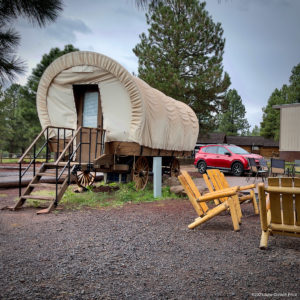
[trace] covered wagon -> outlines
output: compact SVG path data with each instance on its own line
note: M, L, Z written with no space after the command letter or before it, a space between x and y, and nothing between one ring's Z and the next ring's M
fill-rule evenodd
M56 161L51 164L62 168L61 173L71 168L79 184L84 186L93 182L94 172L102 172L110 174L131 174L137 188L142 188L146 185L152 166L152 157L161 156L164 171L176 176L179 172L178 156L189 156L194 148L198 135L198 120L193 110L183 102L177 101L150 86L142 80L132 75L118 63L112 59L104 55L92 52L79 51L64 55L55 60L45 71L40 81L37 93L37 108L42 130L40 137L45 135L46 141L44 145L48 156L51 151L56 153ZM52 163L47 162L46 167ZM56 171L58 178L60 172Z

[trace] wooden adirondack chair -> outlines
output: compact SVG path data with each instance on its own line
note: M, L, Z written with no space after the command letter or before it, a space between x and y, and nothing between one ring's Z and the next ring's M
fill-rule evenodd
M230 186L224 175L220 170L216 169L211 169L213 170L207 170L208 177L205 173L203 177L210 192L217 191L221 189L230 188ZM259 213L255 195L254 188L256 187L255 183L250 185L243 186L239 186L236 196L241 204L247 200L252 200L253 207L254 209L254 213L257 214ZM251 191L249 195L239 195L240 190L241 191L245 191L247 190ZM215 203L218 204L223 201L227 199L225 198L221 199L216 199Z
M202 196L194 183L192 179L186 171L182 171L181 175L178 178L185 190L188 196L190 201L199 217L192 223L187 226L192 229L199 225L220 214L220 213L229 209L231 215L234 231L239 231L240 217L239 219L240 212L237 211L239 206L236 205L234 198L231 197L236 194L238 187L231 188L222 190L215 192L206 194ZM221 197L227 197L227 200L214 207L210 209L207 205L206 202L217 199Z
M258 188L260 211L260 219L262 232L261 236L260 245L260 249L266 249L267 247L269 235L277 234L282 235L295 236L300 237L300 178L289 178L268 178L268 188L262 183L258 184ZM269 197L269 204L266 200L266 192Z

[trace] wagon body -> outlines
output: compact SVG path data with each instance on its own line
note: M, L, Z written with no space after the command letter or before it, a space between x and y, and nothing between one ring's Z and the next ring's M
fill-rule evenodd
M63 154L66 159L75 151L72 160L78 163L78 169L83 169L96 171L128 173L136 169L136 164L147 162L146 170L151 171L151 157L158 156L163 157L163 165L172 173L172 163L177 168L176 156L189 156L193 150L198 136L198 120L192 109L184 103L171 98L151 87L142 80L132 75L118 63L104 55L92 52L79 51L64 55L55 60L45 71L39 84L37 95L37 108L40 121L43 129L48 128L45 134L49 144L50 150L56 152L58 156ZM146 172L142 169L139 176Z

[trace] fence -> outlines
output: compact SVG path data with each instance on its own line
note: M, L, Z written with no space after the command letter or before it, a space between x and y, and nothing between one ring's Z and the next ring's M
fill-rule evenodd
M0 163L17 163L19 159L22 155L21 153L14 153L0 152ZM43 162L46 158L46 154L40 154L39 160L38 158L37 161L39 161ZM33 160L33 155L29 154L25 157L26 162L28 160L29 162L32 158ZM50 160L51 162L51 159L54 159L54 154L52 154Z

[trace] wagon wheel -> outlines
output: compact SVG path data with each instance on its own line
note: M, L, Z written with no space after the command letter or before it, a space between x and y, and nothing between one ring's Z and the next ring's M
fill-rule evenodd
M88 170L84 170L84 171L79 170L76 174L76 182L78 186L85 189L89 186L90 186L94 183L96 175L96 172L92 172Z
M139 157L135 163L133 167L133 171L132 176L134 183L135 181L135 186L136 190L143 190L145 187L148 181L149 170L149 166L147 158L143 157Z
M173 177L178 177L180 173L180 164L178 159L176 158L175 158L171 161L170 166L170 176Z

